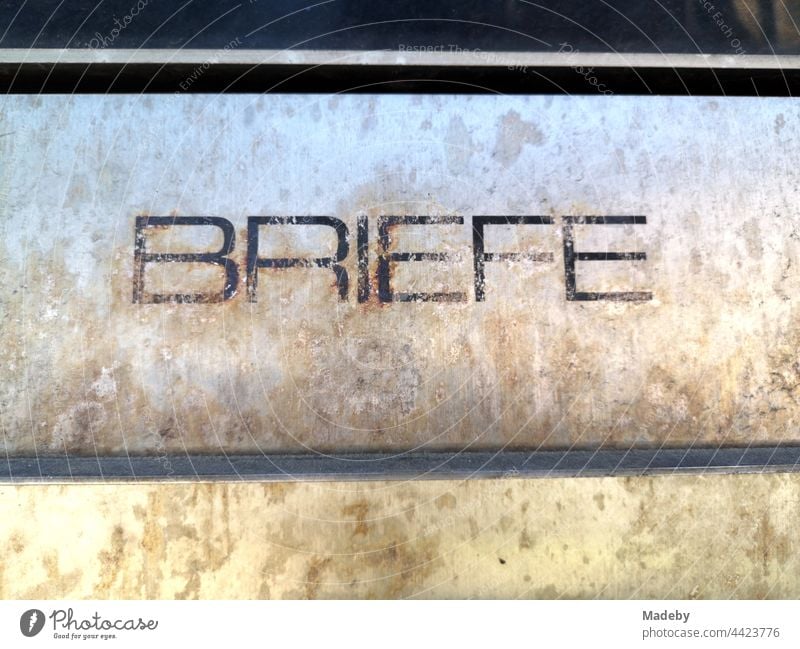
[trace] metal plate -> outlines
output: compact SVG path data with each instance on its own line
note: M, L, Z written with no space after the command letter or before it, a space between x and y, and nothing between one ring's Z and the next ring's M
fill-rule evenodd
M798 254L797 104L789 99L442 96L68 96L2 97L0 151L0 420L10 477L87 476L135 477L304 474L325 475L445 473L536 473L665 469L795 466L800 379L796 306Z

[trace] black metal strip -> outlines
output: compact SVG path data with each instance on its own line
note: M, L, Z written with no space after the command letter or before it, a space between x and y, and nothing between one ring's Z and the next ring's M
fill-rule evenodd
M253 480L266 481L430 479L465 479L527 477L572 477L638 475L702 472L742 473L763 472L794 472L800 467L800 446L761 446L757 447L600 450L469 452L458 453L354 454L331 456L309 454L287 455L196 455L148 457L134 456L69 457L65 456L10 457L0 471L0 482L94 482L117 481L222 481Z
M526 67L517 69L495 66L323 65L289 65L215 64L205 67L194 64L128 63L52 63L0 62L0 92L41 94L176 93L401 93L462 94L679 95L783 97L800 95L800 69L775 67L770 68L592 67Z
M765 0L737 3L726 0L701 1L671 0L507 0L499 3L482 0L394 0L388 3L369 0L178 0L171 2L147 0L0 0L0 48L56 48L112 50L124 48L182 49L189 48L374 50L464 52L577 50L587 52L717 53L730 55L795 53L799 50L795 26L800 12L794 2L771 3Z

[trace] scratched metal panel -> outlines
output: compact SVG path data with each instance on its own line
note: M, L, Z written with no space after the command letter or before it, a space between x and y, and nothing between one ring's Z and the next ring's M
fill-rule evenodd
M796 163L798 106L793 99L640 97L279 95L59 96L0 97L0 425L9 457L63 455L321 453L749 446L798 442L800 373L797 317L800 181Z

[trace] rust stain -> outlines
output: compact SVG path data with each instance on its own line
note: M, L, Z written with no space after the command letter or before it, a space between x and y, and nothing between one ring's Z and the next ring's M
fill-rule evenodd
M348 484L152 484L1 487L0 516L6 523L0 531L0 595L4 598L308 598L365 597L726 598L797 597L800 590L796 529L800 521L795 504L800 496L800 477L792 474L526 481L520 480ZM57 520L59 535L48 533Z
M369 505L365 500L345 507L342 511L342 514L346 516L355 516L355 527L353 531L353 536L365 535L369 532L369 527L365 519L369 511Z

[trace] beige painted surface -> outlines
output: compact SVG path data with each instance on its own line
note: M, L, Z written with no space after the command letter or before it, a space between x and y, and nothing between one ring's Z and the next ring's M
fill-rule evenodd
M800 475L762 475L396 483L63 485L0 487L0 595L4 598L308 598L361 597L700 598L795 598L800 596L800 558L797 553L800 524Z

